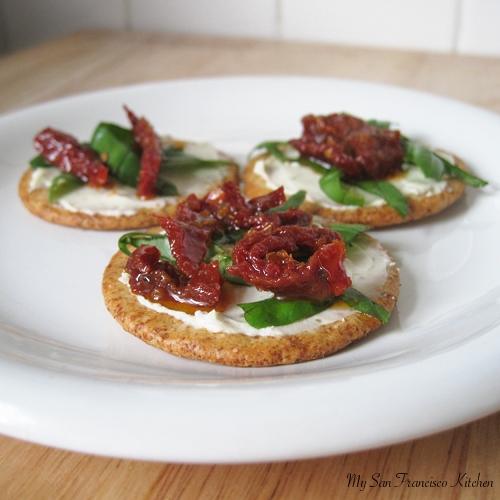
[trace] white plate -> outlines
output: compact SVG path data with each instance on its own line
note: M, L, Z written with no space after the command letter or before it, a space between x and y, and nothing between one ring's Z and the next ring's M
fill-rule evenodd
M499 116L468 105L404 89L350 81L288 77L252 78L243 77L177 81L113 89L50 102L0 117L0 226L2 237L0 296L0 433L66 449L126 458L190 462L242 462L296 459L337 454L386 445L433 433L476 419L500 409L500 268L497 257L500 234L500 209L498 156ZM189 139L209 141L242 161L253 146L264 139L288 139L299 135L303 114L347 111L365 118L389 119L399 125L405 134L460 154L474 172L492 182L484 191L468 188L465 198L442 214L422 222L376 232L376 236L389 248L400 265L402 286L398 306L389 323L377 333L330 358L293 366L240 369L175 358L143 343L122 330L104 308L100 287L103 269L117 248L118 232L102 233L55 226L28 213L17 198L17 183L33 153L31 142L37 131L49 125L69 132L85 141L100 120L127 124L122 104L149 118L158 132Z

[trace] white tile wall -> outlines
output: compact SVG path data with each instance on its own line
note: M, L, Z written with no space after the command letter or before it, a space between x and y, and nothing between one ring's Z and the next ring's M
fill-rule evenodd
M278 37L277 4L275 0L146 0L130 0L130 21L132 29L141 30L166 31L174 33L220 35L224 36L274 38Z
M458 8L457 0L336 0L282 0L282 32L285 39L308 40L341 44L362 45L430 51L452 52Z
M453 52L468 54L500 56L500 0L0 0L0 51L15 50L81 29L103 28L123 30L159 31L178 33L293 40L426 51Z
M462 0L462 6L459 35L457 42L459 53L470 54L491 55L496 56L500 55L500 0Z

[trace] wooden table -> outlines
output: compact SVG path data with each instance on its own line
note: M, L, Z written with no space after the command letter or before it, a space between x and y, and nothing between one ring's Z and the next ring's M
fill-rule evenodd
M311 460L245 465L191 465L142 462L99 457L63 451L0 436L0 499L94 499L163 499L167 500L192 499L281 499L384 498L494 499L500 497L500 412L467 425L432 436L384 448L340 456ZM46 100L80 92L139 82L201 76L283 74L338 77L393 84L462 100L500 113L500 58L481 58L305 44L141 34L99 32L77 34L0 58L0 114ZM413 487L395 488L395 474L406 471L410 480L446 480L449 487ZM466 486L466 476L462 480L462 486L450 488L464 472L473 480L479 478L493 483L490 487ZM365 491L348 486L348 473L359 474L368 481ZM392 487L371 487L373 475L380 480L393 480Z

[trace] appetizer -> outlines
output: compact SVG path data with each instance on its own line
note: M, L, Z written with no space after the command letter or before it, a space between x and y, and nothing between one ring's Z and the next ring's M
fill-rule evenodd
M346 114L332 114L327 116L307 115L302 120L303 132L301 137L284 142L268 141L257 145L243 173L246 194L251 197L262 195L283 185L287 196L299 189L305 189L308 193L303 209L312 213L335 218L338 222L367 224L373 227L388 226L419 219L438 213L457 201L464 193L466 185L482 187L486 182L468 173L463 161L452 154L441 151L433 151L403 136L399 131L391 128L390 123L372 120L368 121Z
M137 117L130 109L124 108L130 123L130 128L104 122L97 125L88 144L81 142L69 134L49 127L39 132L34 139L34 147L39 154L30 161L31 167L22 176L19 186L19 196L30 212L50 222L67 226L101 230L119 230L150 227L158 222L150 213L167 214L174 212L178 202L194 191L201 196L224 181L237 179L238 167L231 159L215 150L212 145L175 140L169 137L159 137L147 119Z
M301 190L287 199L281 187L263 196L247 199L233 182L226 182L202 198L192 195L179 204L174 216L157 215L161 230L126 233L119 239L119 250L112 258L103 275L102 289L105 303L109 311L123 328L148 344L178 356L233 366L269 366L297 363L329 356L368 334L387 322L399 294L399 271L393 259L378 241L366 234L367 225L335 225L326 219L313 216L299 208L306 193Z

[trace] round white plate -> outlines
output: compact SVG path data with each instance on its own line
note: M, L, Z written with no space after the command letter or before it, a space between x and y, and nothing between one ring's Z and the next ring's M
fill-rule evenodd
M481 417L500 409L500 267L497 256L500 242L500 210L498 152L500 117L472 106L400 88L349 81L292 77L242 77L175 81L112 89L50 102L0 117L0 226L2 237L0 268L0 433L69 450L135 459L212 463L284 460L331 455L386 445L437 432ZM370 337L327 359L291 366L268 368L233 368L177 358L147 345L122 330L106 310L101 295L102 271L117 248L118 232L102 233L55 226L28 213L17 197L17 183L33 154L32 139L39 130L50 125L87 140L99 120L127 124L122 104L151 120L158 133L210 142L243 162L250 149L263 140L284 140L299 136L302 116L308 113L326 114L340 111L394 122L406 135L455 152L467 162L473 172L491 182L487 189L468 189L465 198L443 213L428 220L374 233L394 255L400 267L402 288L399 303L388 324Z

